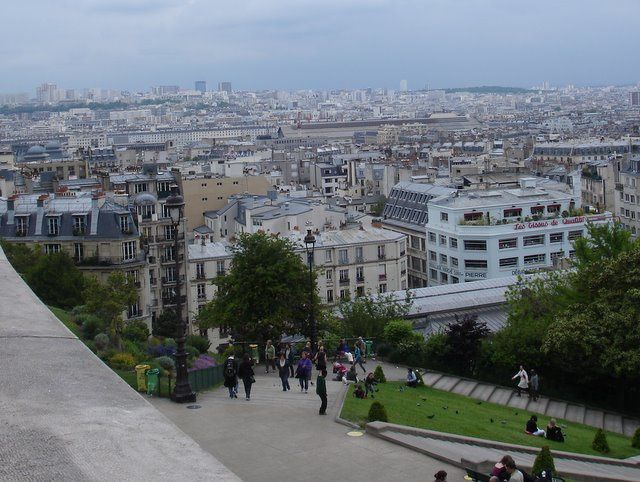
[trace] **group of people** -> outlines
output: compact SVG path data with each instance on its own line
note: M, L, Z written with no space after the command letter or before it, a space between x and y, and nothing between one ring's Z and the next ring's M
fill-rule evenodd
M525 369L524 366L520 365L519 370L512 378L512 380L518 379L518 383L516 387L517 395L519 398L523 391L528 393L529 398L534 401L538 401L539 391L539 379L538 375L534 369L530 369L530 376Z
M557 424L556 420L552 418L550 420L546 430L540 429L537 424L538 419L536 415L532 415L530 419L526 422L525 432L531 435L536 436L544 437L550 440L560 442L564 442L565 436L561 429Z

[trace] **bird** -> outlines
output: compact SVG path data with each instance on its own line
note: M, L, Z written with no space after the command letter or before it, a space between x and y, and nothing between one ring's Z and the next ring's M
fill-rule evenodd
M482 404L482 401L477 401L476 404L478 405Z
M427 400L427 398L423 397L422 396L422 401L426 402Z
M490 422L493 423L494 423L494 422L493 418L490 418Z
M459 414L459 411L457 410L454 412L457 414Z
M501 423L501 424L505 424L508 422L506 420L502 420Z
M428 415L427 418L429 419L433 419L435 416L435 414L430 414L432 415Z
M519 413L517 412L515 412L516 417Z
M422 404L418 403L415 405L419 406Z
M447 410L448 408L448 406L443 406L442 408L443 410Z

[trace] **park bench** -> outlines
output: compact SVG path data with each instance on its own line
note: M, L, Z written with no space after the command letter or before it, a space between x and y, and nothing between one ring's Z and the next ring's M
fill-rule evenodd
M467 474L465 478L466 480L470 480L474 482L489 482L490 478L490 476L486 474L478 472L474 470L469 468L465 468Z

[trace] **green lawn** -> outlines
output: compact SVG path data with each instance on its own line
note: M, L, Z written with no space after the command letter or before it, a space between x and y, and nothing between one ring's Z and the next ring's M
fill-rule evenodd
M385 405L390 422L398 424L509 443L531 446L549 445L551 449L594 455L604 455L592 450L591 445L596 429L592 427L557 419L559 425L567 425L563 430L567 436L564 443L551 441L524 433L525 424L533 413L499 405L483 402L467 397L422 386L414 389L408 388L400 392L403 382L389 382L378 385L379 390L374 397ZM359 424L364 424L372 399L363 400L352 397L353 386L351 386L344 403L341 417ZM607 438L611 451L607 456L617 458L625 458L640 454L640 450L632 448L630 438L607 431ZM546 428L549 417L538 414L538 425L542 428Z
M63 309L51 306L47 306L61 322L75 335L80 338L81 336L81 330L71 319L71 313Z

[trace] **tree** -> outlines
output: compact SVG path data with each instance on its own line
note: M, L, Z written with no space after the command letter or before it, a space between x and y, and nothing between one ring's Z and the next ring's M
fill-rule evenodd
M477 358L482 341L489 333L486 323L478 321L478 316L466 314L461 320L455 314L455 323L449 323L445 330L446 343L450 357L450 363L463 372L468 373L474 373L474 362Z
M544 445L539 453L536 457L532 469L532 474L538 477L543 470L550 471L550 475L556 475L556 470L553 458L550 451L549 446Z
M76 267L71 257L65 252L60 252L37 257L34 265L26 269L25 280L32 290L44 303L62 308L70 308L83 303L83 290L85 279L82 274Z
M407 290L405 298L399 299L391 293L382 294L377 296L366 296L341 302L338 308L338 315L344 336L349 337L361 336L369 338L382 338L386 324L394 320L399 320L408 314L413 302L411 293Z
M598 429L595 434L592 444L593 449L604 454L610 452L610 448L606 436L606 434L603 429Z
M388 417L385 406L377 400L371 404L368 414L367 418L369 422L379 421L384 422L388 422Z
M573 265L579 269L586 267L597 261L614 259L622 253L630 250L639 242L632 240L630 231L624 228L620 222L616 222L612 224L607 224L595 225L591 223L587 225L587 236L578 239L574 241L574 252Z
M171 338L176 336L177 329L176 327L177 319L177 315L175 309L165 309L156 319L153 328L153 335L158 336Z
M245 340L265 340L271 338L279 338L283 332L301 332L307 335L311 333L308 324L310 309L309 302L310 276L308 268L295 251L296 247L290 240L261 232L253 234L241 234L235 247L231 268L228 274L217 277L213 282L218 288L216 297L204 307L197 317L198 327L202 330L223 325L229 327L236 336ZM312 277L315 315L319 317L319 305L315 287L315 272Z
M135 303L137 299L137 291L132 277L126 276L121 272L114 272L109 275L106 283L102 284L94 277L87 278L84 293L86 301L86 310L105 320L108 324L112 341L119 351L121 348L121 338L124 322L122 317L122 313L127 310L129 306Z
M37 244L33 249L25 243L13 243L9 242L4 239L0 239L0 244L8 260L16 271L20 274L24 275L31 268L35 265L38 259L42 256L40 248Z

